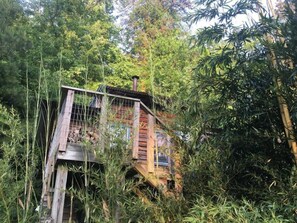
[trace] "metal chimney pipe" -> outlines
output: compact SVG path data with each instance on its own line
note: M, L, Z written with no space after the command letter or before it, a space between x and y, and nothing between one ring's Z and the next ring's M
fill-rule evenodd
M133 91L137 91L138 82L139 76L136 76L136 75L132 77L133 83Z

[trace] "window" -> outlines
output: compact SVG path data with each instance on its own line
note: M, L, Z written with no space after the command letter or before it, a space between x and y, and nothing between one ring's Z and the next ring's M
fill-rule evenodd
M170 157L171 153L171 138L164 132L160 130L159 130L155 132L156 136L155 149L154 160L155 158L155 164L157 164L161 166L169 166L171 161Z

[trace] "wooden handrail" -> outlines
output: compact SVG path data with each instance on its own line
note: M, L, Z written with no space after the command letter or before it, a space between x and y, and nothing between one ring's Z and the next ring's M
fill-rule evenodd
M73 90L75 92L82 92L86 93L90 95L99 95L103 96L105 95L110 97L114 97L118 98L125 99L133 101L140 101L140 99L133 98L124 96L117 95L106 93L96 91L88 90L72 87L62 85L61 88L66 90Z
M140 102L141 106L145 109L143 110L146 110L148 114L153 115L156 120L157 121L164 127L167 129L168 129L164 122L158 117L157 116L154 112L153 114L153 110L152 112L141 100Z
M66 151L67 140L69 132L69 128L71 116L73 104L74 98L74 91L70 90L67 92L67 96L65 102L65 109L63 114L61 131L60 140L59 151Z

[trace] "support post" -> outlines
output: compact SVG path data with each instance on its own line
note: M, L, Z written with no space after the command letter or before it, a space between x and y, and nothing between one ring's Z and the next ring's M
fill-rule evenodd
M52 209L51 216L54 221L53 223L62 223L63 218L64 204L65 200L66 182L67 184L68 168L65 166L63 166L59 165L57 170L55 186L54 193L53 204Z
M153 173L154 171L154 148L155 134L154 129L155 119L153 115L149 114L148 115L148 119L147 140L147 161L148 171L149 173Z
M99 125L99 149L103 151L104 151L105 145L106 132L107 126L107 120L108 100L108 96L106 95L105 94L102 98L101 112L100 116Z
M133 141L132 158L134 159L138 159L139 140L139 136L140 120L140 102L134 102L134 107L133 124Z

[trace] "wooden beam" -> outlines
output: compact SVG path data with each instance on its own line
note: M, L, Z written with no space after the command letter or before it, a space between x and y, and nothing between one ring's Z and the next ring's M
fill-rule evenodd
M65 166L59 165L57 171L56 175L56 179L54 193L53 204L51 214L51 216L54 222L52 223L62 223L63 217L64 206L65 196L66 187L68 172L68 168Z
M149 175L146 169L146 165L148 164L139 163L135 163L134 167L137 172L144 177L145 180L152 186L158 189L159 189L160 183L159 179L157 179L154 175L150 174Z
M106 95L105 94L102 98L101 112L100 116L99 125L99 149L103 151L104 151L105 147L105 142L107 126L107 121L108 103L108 96Z
M59 151L65 151L69 132L69 128L71 116L74 99L74 91L70 90L67 93L65 108L63 116L63 120L62 125L60 139Z
M63 114L65 109L66 101L64 101L61 110L59 114L58 119L53 138L51 142L49 151L48 158L46 161L45 168L43 176L43 185L41 198L41 202L42 204L45 200L47 202L47 206L50 210L51 206L51 197L49 191L51 181L51 177L54 170L56 160L56 156L59 144L59 142L61 131L63 119Z
M154 148L155 134L154 130L155 118L153 115L149 114L148 115L148 121L147 138L147 166L149 174L154 172Z
M63 91L64 90L69 91L67 90L72 90L76 92L82 94L80 93L85 93L90 96L99 95L103 96L105 95L109 97L115 98L128 99L126 100L136 101L140 101L140 99L128 97L123 96L119 95L112 94L106 93L95 91L83 89L67 86L62 85L64 86L61 87Z
M164 129L168 129L168 128L162 120L153 113L153 111L151 111L141 100L140 102L141 106L143 110L144 110L149 114L153 115L158 123L160 123L163 128L164 126Z
M138 159L139 140L139 136L140 120L140 102L134 102L134 109L133 126L133 141L132 158L134 159Z

